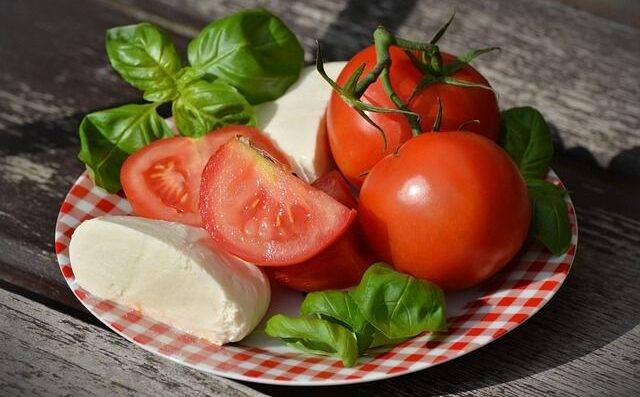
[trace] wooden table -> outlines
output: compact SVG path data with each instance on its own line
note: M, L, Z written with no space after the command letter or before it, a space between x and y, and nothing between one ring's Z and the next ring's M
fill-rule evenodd
M394 379L361 385L325 388L288 388L234 382L183 367L145 352L104 328L80 306L61 277L53 252L53 229L61 200L83 167L75 158L78 148L76 128L84 112L139 100L136 92L124 84L108 66L103 41L106 28L146 19L165 28L183 51L188 40L207 22L233 10L254 5L254 1L186 0L177 8L171 0L51 1L3 1L0 16L0 321L0 395L218 394L223 395L289 394L390 395L472 394L483 395L640 395L640 31L637 10L607 8L606 18L594 14L596 0L572 8L580 2L519 1L360 1L268 1L265 5L284 19L300 38L311 62L315 38L324 42L328 60L346 59L369 41L372 30L379 22L407 37L425 38L456 8L458 18L443 44L452 53L487 44L502 46L503 52L485 56L475 63L498 90L502 107L528 103L540 109L553 125L557 154L553 167L567 184L577 208L580 230L578 254L568 280L554 299L530 321L490 346L438 367Z

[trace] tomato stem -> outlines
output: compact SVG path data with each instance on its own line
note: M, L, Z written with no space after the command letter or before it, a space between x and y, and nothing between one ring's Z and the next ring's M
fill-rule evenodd
M386 64L387 66L383 67L380 75L380 79L387 94L398 109L405 111L410 111L406 105L398 96L391 85L390 76L391 59L389 53L389 49L391 45L398 45L398 41L386 28L379 26L373 33L376 52L377 64ZM421 132L418 115L404 114L409 122L413 136L418 136ZM406 48L417 49L417 47L423 47L422 43L416 43L406 40L400 39L403 46L413 46ZM426 45L431 48L431 43Z
M386 136L382 128L369 117L366 112L381 113L401 113L408 117L410 116L417 118L417 115L406 108L386 108L377 106L362 102L360 98L369 85L375 81L389 67L390 59L378 63L371 72L361 80L360 79L366 65L362 64L357 68L342 87L329 77L324 69L320 45L316 42L317 46L316 59L316 69L323 79L333 88L334 92L338 94L342 100L352 108L363 118L374 127L378 130L383 141L385 151L387 147L387 141Z

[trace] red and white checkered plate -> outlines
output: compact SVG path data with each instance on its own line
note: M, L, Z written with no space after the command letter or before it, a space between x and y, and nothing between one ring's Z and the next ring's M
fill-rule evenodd
M144 349L188 366L230 378L264 383L294 385L330 385L363 382L387 378L424 369L466 354L499 338L525 321L543 307L556 292L566 278L575 255L578 233L574 208L568 196L566 200L572 231L572 241L567 254L553 258L541 247L534 245L527 246L513 262L485 284L473 289L447 295L447 304L449 331L445 334L424 334L387 350L381 350L370 356L361 358L358 365L352 368L344 368L339 360L326 357L312 356L288 349L285 345L257 331L240 343L218 346L181 332L129 308L101 299L86 292L76 283L68 256L68 246L75 228L84 220L106 214L119 215L132 213L129 203L123 196L109 194L94 185L87 175L83 173L71 189L61 207L56 226L55 247L60 268L71 289L86 308L111 329ZM296 314L302 299L301 294L273 288L272 303L266 318L275 313ZM547 179L560 185L561 182L552 171Z

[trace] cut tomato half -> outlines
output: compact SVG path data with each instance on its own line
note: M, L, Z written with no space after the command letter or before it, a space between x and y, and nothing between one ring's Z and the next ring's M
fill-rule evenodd
M290 167L287 157L264 135L257 129L244 126L228 126L212 132L200 138L175 137L155 141L149 145L144 147L127 158L122 168L120 177L124 192L132 207L135 214L144 217L178 222L197 226L201 225L200 216L197 208L202 171L210 156L214 153L225 143L235 136L245 136L254 145L269 153L272 158Z
M359 223L353 223L345 233L326 249L309 259L299 264L275 268L270 272L274 279L281 284L296 290L307 292L331 289L340 289L350 287L357 284L366 270L373 262L373 257L367 247L363 236L359 231ZM328 194L338 201L350 208L356 208L357 204L346 181L339 171L334 170L318 178L312 185Z
M204 227L216 242L229 252L247 261L264 266L283 266L301 262L315 255L333 243L350 226L357 212L348 208L331 197L294 176L289 169L282 166L251 145L246 139L231 139L211 157L204 170L201 183L199 208Z

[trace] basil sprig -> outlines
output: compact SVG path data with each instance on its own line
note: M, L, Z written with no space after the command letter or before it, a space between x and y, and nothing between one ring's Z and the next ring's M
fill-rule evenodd
M383 263L375 263L366 271L359 285L350 291L336 291L332 290L309 293L300 307L300 317L289 317L279 314L268 319L265 330L268 335L281 338L289 345L300 350L313 353L339 357L347 367L354 365L359 354L364 354L367 349L383 345L393 345L426 331L436 332L446 329L445 306L444 294L441 289L436 285L396 271Z
M148 22L109 29L106 34L106 51L112 66L124 80L143 92L143 98L151 103L140 105L129 105L87 114L79 126L81 149L78 158L85 163L96 184L113 193L121 189L119 177L120 169L127 156L154 140L174 135L155 111L160 104L173 101L172 111L179 133L185 136L200 137L211 131L228 124L256 125L255 112L250 104L276 99L298 78L303 64L303 51L295 35L277 18L265 10L246 10L220 19L207 26L189 45L189 59L192 65L183 67L176 49L164 32Z
M501 112L501 134L500 141L501 145L510 155L517 165L525 179L544 178L547 174L550 162L553 156L553 145L548 126L540 112L531 107L517 107Z
M156 112L156 105L152 103L142 105L132 104L92 113L84 117L79 128L81 148L78 157L85 164L95 183L110 192L117 192L120 188L120 169L128 155L155 140L172 136L173 132L169 128L166 123Z
M389 339L399 339L410 338L425 331L441 331L446 329L445 316L444 293L439 287L432 283L395 271L390 267L379 265L371 266L364 275L360 284L350 293L364 317L378 330Z
M172 111L177 128L184 136L200 137L211 131L228 124L239 124L256 126L256 119L253 109L244 97L233 87L219 79L211 81L200 77L180 87L180 94L172 105Z
M375 334L375 329L366 319L360 311L355 301L348 292L344 291L330 291L312 292L307 295L300 308L300 315L307 316L315 315L343 326L353 333L357 340L358 352L362 353L368 349L372 342Z
M263 9L248 9L215 21L206 26L188 46L188 60L194 68L214 75L235 87L245 96L250 103L256 104L276 99L284 93L290 85L296 81L304 64L304 52L296 37L281 20Z
M151 24L144 22L139 24L113 28L108 30L106 34L106 49L111 65L121 76L127 82L144 92L143 99L154 102L174 99L177 94L176 77L182 66L177 50L166 34Z
M343 362L344 366L349 367L355 365L358 355L358 351L355 337L348 329L333 322L321 318L307 317L289 317L279 314L274 316L267 322L265 330L268 335L280 337L290 346L308 353L333 356L339 357Z
M528 179L527 185L532 205L532 213L531 234L539 241L546 246L553 255L561 255L567 250L571 241L571 232L565 199L566 192L559 189L553 184L547 181L539 179Z
M535 109L531 107L518 107L506 110L501 113L501 132L500 143L517 165L527 185L532 208L532 217L530 234L545 246L554 255L561 255L568 249L571 239L571 232L567 208L565 201L566 192L555 185L543 179L547 174L553 154L553 145L548 125L541 114Z

